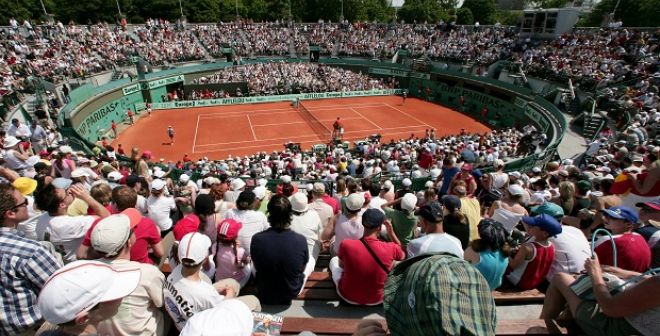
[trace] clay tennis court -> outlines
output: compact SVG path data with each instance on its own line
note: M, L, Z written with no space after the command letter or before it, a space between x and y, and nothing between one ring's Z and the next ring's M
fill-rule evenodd
M223 159L230 155L251 155L261 151L282 150L285 142L299 142L306 151L311 145L328 142L329 138L322 139L290 102L204 107L188 109L154 110L151 116L145 116L119 134L113 145L121 144L128 153L131 147L153 151L155 158L177 161L187 154L194 159L205 157L212 159ZM469 132L488 132L490 128L459 112L418 99L408 98L404 106L401 97L393 96L367 97L301 101L308 111L330 130L336 118L340 117L344 127L344 140L364 139L372 134L382 134L382 140L408 138L412 134L423 137L426 129L435 128L437 136L459 133L462 128ZM170 145L166 130L171 125L175 130L175 143Z

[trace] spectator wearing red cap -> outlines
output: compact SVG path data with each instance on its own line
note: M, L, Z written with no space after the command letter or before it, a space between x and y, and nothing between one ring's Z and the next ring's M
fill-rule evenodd
M148 164L150 160L151 160L153 155L151 151L145 150L138 161L135 166L135 170L138 175L143 177L148 180L146 181L151 181L150 169Z
M217 243L214 255L216 267L215 279L219 280L231 278L239 282L241 288L245 286L251 275L251 259L244 248L240 244L238 240L238 234L243 224L233 219L226 219L220 223L217 229Z
M472 174L472 164L468 163L463 163L459 172L455 175L451 181L450 187L447 191L451 193L453 190L453 188L458 181L462 181L466 184L468 195L471 196L473 195L477 188L477 184Z

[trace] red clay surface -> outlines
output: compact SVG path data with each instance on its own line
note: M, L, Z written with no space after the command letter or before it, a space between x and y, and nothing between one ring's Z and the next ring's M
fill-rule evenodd
M208 107L187 109L159 110L137 120L135 124L125 129L112 144L120 144L128 152L133 147L154 152L156 159L179 160L188 153L192 159L207 157L211 159L223 159L230 155L251 155L261 151L283 150L283 144L289 141L300 142L305 150L318 143L327 143L329 139L320 139L298 111L293 108L289 102ZM391 96L368 97L304 101L303 105L330 130L336 118L340 117L345 129L344 140L362 139L374 134L381 134L384 140L409 138L412 133L423 138L426 129L435 128L437 136L458 134L462 128L469 132L488 132L490 128L459 112L418 99L408 98L404 106L401 97ZM166 130L170 124L175 130L175 143L170 145Z

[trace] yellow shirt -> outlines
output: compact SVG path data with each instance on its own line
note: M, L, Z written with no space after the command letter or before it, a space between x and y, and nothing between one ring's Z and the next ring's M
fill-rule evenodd
M461 211L467 218L469 223L470 229L470 241L472 241L479 238L478 230L477 226L481 220L481 210L479 201L475 198L469 197L460 197L461 203Z

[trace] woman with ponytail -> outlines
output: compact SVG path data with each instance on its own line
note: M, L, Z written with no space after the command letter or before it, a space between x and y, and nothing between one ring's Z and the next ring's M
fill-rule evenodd
M467 249L470 239L470 227L468 218L461 212L461 201L456 195L446 195L442 197L442 203L445 208L445 214L443 220L444 231L460 240L463 249Z
M483 219L478 225L479 238L471 242L469 247L465 251L464 256L465 260L470 261L481 273L487 281L491 290L494 290L501 286L502 280L508 264L508 258L511 252L511 248L509 244L509 234L502 224L492 219Z
M216 266L215 281L218 281L229 278L233 279L239 282L241 288L245 286L250 278L251 272L250 258L243 247L241 247L238 239L238 233L242 227L242 223L232 219L226 219L219 224L217 231L217 245L214 258Z

